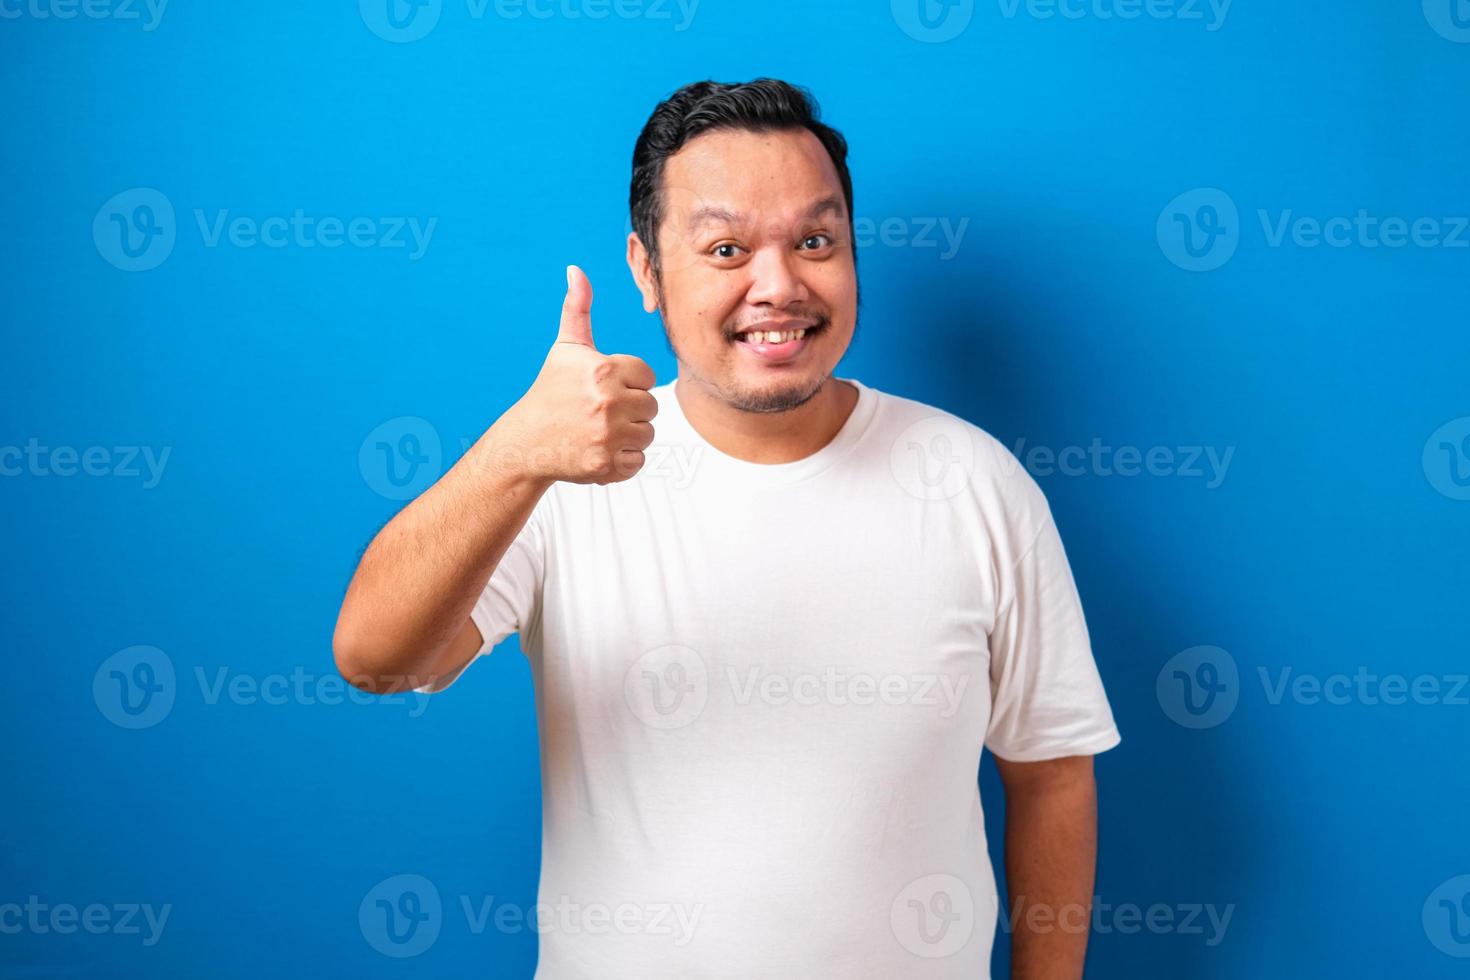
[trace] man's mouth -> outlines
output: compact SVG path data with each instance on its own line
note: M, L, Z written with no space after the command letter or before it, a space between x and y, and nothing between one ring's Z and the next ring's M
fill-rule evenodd
M777 331L773 330L763 331L759 330L749 331L738 336L739 340L754 344L778 344L801 339L806 335L806 327L793 330Z
M820 324L787 326L783 329L761 329L745 330L736 335L735 342L763 363L770 364L784 363L794 360L807 346L810 338L822 329Z

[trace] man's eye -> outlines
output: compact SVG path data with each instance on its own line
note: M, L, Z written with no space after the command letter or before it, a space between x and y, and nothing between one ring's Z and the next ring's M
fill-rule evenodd
M810 250L818 250L832 244L832 239L827 235L819 233L810 235L803 239L802 246ZM818 244L811 244L814 242Z
M731 243L724 243L714 247L712 251L717 257L726 259L736 257L734 251L739 249L739 246Z

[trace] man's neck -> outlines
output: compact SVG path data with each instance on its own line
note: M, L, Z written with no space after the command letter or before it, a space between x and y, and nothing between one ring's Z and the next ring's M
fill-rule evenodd
M832 441L848 419L858 400L858 388L837 378L828 378L817 393L797 408L782 412L765 413L744 411L733 407L699 381L685 378L682 374L676 379L674 391L684 415L698 434L717 450L743 461L764 464L776 464L796 461L812 455Z

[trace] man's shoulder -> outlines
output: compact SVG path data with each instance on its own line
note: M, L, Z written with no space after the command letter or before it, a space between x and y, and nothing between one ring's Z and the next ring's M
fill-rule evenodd
M1012 476L1023 470L1019 459L1002 441L981 425L955 412L918 399L867 386L872 389L878 400L878 409L874 416L877 427L897 438L925 444L931 449L942 450L948 447L968 463L967 469L978 474L990 476ZM905 444L894 448L901 450L909 447Z
M873 432L875 446L886 447L894 477L914 494L929 499L973 500L984 509L996 508L1007 519L1029 525L1045 519L1049 511L1044 492L1011 449L983 426L955 412L922 400L874 388L878 401Z

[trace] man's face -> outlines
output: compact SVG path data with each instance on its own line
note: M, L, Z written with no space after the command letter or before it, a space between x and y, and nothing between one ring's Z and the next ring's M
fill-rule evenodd
M755 412L778 412L798 407L814 395L830 376L851 342L857 314L857 287L848 216L836 169L817 137L805 129L763 133L719 129L694 138L666 161L663 179L663 217L659 232L661 284L653 283L636 236L630 236L629 257L649 311L658 307L683 376L735 408Z

